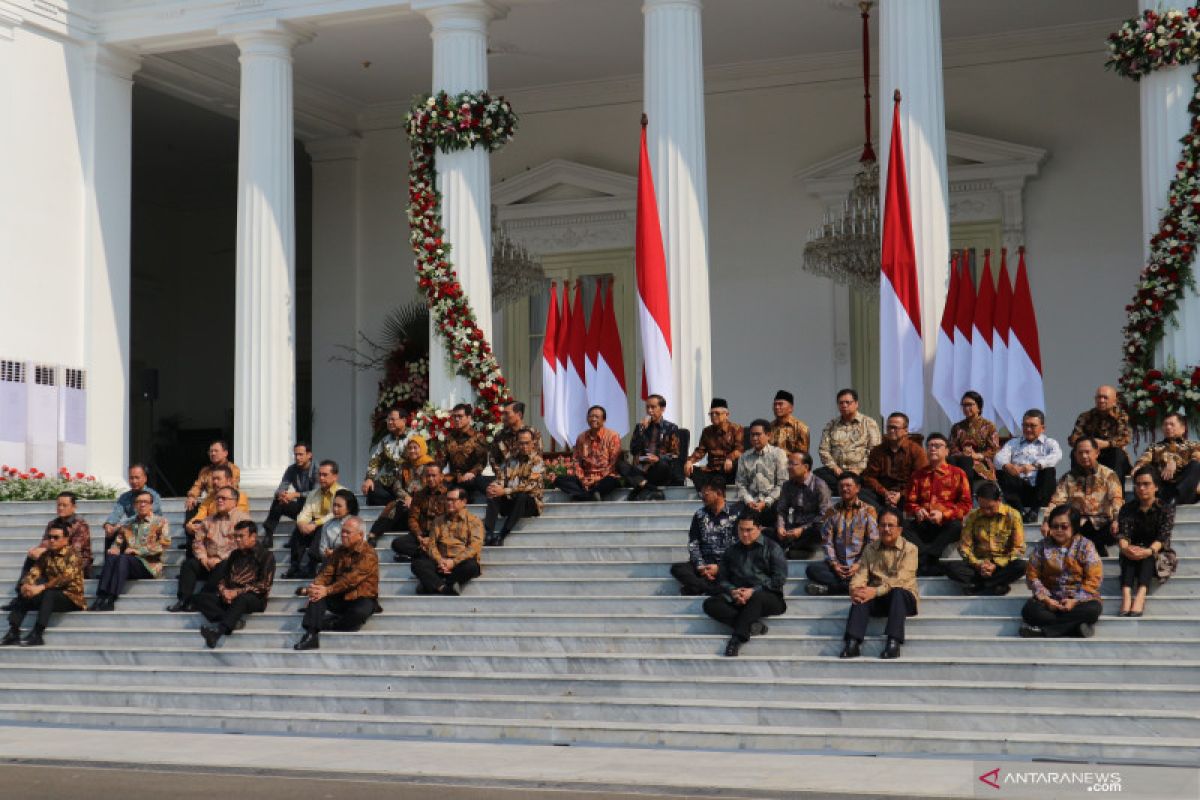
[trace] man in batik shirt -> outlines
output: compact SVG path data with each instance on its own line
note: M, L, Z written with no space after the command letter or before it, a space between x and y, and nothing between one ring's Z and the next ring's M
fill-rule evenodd
M371 451L365 476L361 489L366 498L367 505L383 506L397 498L391 487L403 464L405 448L411 435L406 433L407 421L403 410L399 407L394 407L389 410L385 419L386 433Z
M768 434L769 443L789 453L809 451L809 426L794 416L794 398L792 393L782 389L777 391L773 403L774 418L770 424Z
M1081 413L1077 418L1074 428L1067 441L1072 448L1081 438L1094 438L1099 449L1098 463L1113 470L1122 486L1131 469L1130 460L1125 450L1132 438L1132 432L1126 412L1119 406L1116 389L1111 386L1100 386L1095 392L1094 407Z
M821 527L821 537L825 561L808 565L806 572L808 582L805 593L816 596L849 593L850 581L860 568L859 561L863 550L868 543L878 538L877 516L875 509L860 499L861 479L856 473L844 471L839 481L840 500L824 518Z
M859 412L859 403L857 390L848 388L840 391L837 396L839 416L827 423L823 430L818 450L822 466L815 471L818 477L825 481L832 490L836 490L841 473L848 470L861 475L866 468L870 450L883 441L877 422Z
M698 443L684 464L684 474L691 479L698 491L709 478L720 475L728 486L736 481L737 464L744 446L744 433L742 427L730 421L727 401L722 398L713 398L710 404L710 424L704 428ZM695 469L698 463L707 458L706 464L699 471Z
M1200 497L1196 491L1200 481L1200 441L1187 439L1187 426L1184 417L1177 412L1165 415L1162 425L1163 439L1149 447L1136 463L1134 469L1149 465L1155 470L1160 488L1160 497L1165 501L1173 501L1178 505L1196 503Z
M519 435L517 441L518 450L508 457L496 472L496 478L487 488L487 507L484 520L485 544L498 546L503 545L505 540L524 516L539 516L543 507L543 499L545 470L540 454L535 449L533 432L526 428ZM502 515L506 518L499 532L495 527L497 518Z
M477 502L482 498L487 485L491 482L491 478L483 475L488 463L488 446L484 436L474 428L472 420L472 407L468 404L459 404L453 408L450 416L452 428L440 446L439 461L447 470L447 488L463 488L468 493L468 502Z
M653 394L647 397L645 402L646 416L635 428L632 434L629 451L631 462L619 461L617 467L620 474L632 488L627 500L662 500L666 498L661 488L673 482L680 455L680 440L678 426L664 418L666 400L661 395Z
M945 549L960 540L963 519L973 506L968 478L963 470L947 463L948 442L941 433L933 433L926 440L928 466L915 472L906 499L906 509L909 515L905 536L919 548L919 575L942 575L940 560Z
M616 432L605 427L606 411L602 406L592 406L587 413L588 429L578 436L574 449L574 469L576 474L561 476L555 484L573 501L601 500L618 487L620 482L616 469L621 450L620 437Z
M242 520L237 523L233 533L235 549L214 571L215 584L211 590L195 595L193 599L194 606L211 623L200 627L201 634L209 648L215 647L221 636L227 636L244 626L244 616L265 610L273 582L276 565L273 553L264 545L259 544L256 524L249 520Z
M1108 556L1108 547L1117 545L1116 536L1119 530L1118 515L1124 503L1124 490L1114 471L1098 463L1099 450L1094 439L1086 437L1077 440L1074 450L1074 466L1059 482L1045 510L1064 504L1074 507L1081 515L1079 533L1092 541L1101 557ZM1045 518L1042 524L1043 535L1049 534Z

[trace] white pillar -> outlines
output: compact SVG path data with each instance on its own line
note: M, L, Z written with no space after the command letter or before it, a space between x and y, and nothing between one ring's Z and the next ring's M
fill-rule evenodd
M656 188L668 273L677 410L668 409L666 416L691 429L694 441L706 423L705 414L712 394L707 191L701 13L701 0L644 0L644 108L648 117L647 144ZM635 131L636 118L629 118L630 130Z
M1150 238L1157 232L1182 148L1180 140L1189 129L1191 118L1187 108L1195 89L1196 66L1159 69L1140 80L1140 115L1144 252L1148 256ZM1174 319L1175 324L1167 321L1164 338L1155 350L1155 364L1162 367L1171 359L1179 369L1200 364L1200 296L1194 289L1187 290ZM1158 3L1153 3L1145 7L1158 8Z
M295 427L295 260L292 50L301 37L283 24L272 20L246 24L223 30L240 48L241 76L236 263L234 456L241 468L241 489L263 494L274 488L290 460Z
M882 0L880 7L879 149L881 173L881 192L885 192L895 89L901 92L901 134L903 138L918 271L925 364L925 431L944 430L949 422L929 393L937 336L948 283L949 229L947 166L939 0ZM880 409L886 415L891 409Z
M312 444L315 454L338 461L345 484L352 486L366 459L361 451L372 437L368 421L358 408L358 377L354 368L343 360L347 354L338 346L356 346L359 326L359 156L362 140L355 136L306 142L312 165L312 295L317 299L312 308L312 404L314 410Z
M491 342L493 335L492 317L490 207L490 165L488 153L481 147L451 153L436 153L438 186L442 196L442 217L447 240L452 245L451 260L480 327ZM421 0L413 4L413 9L424 13L432 25L433 55L433 92L481 91L488 87L487 54L487 30L489 21L501 15L496 6L483 0ZM444 345L431 323L430 394L432 404L443 408L474 400L474 392L466 378L455 375L452 365L446 360Z
M86 201L85 206L84 282L86 388L87 392L86 428L87 464L67 464L71 469L84 470L110 483L123 484L129 452L131 256L132 78L140 66L140 58L105 46L91 46L87 51L91 85L87 96L89 120L83 138Z

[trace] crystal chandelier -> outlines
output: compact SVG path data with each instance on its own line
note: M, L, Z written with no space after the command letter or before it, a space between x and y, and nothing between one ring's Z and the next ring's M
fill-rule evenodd
M509 239L497 221L496 208L492 207L492 303L494 312L513 301L542 292L547 280L541 263L522 246Z
M871 140L871 126L869 36L869 18L873 0L864 0L858 4L862 21L865 144L850 194L840 208L827 208L821 226L810 229L803 255L803 270L856 288L874 288L879 286L881 266L879 196L879 168Z

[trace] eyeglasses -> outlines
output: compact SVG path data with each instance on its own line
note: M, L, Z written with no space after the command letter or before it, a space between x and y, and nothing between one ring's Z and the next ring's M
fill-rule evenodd
M140 499L135 501L135 505L144 506L142 505L148 506L153 504L153 500L144 499Z
M57 541L64 540L66 537L62 535L48 535L47 538L48 541Z
M1049 528L1053 530L1070 530L1071 526L1069 522L1067 523L1050 524Z
M894 523L881 523L876 524L879 529L887 529L900 528L901 525Z
M216 498L217 501L221 501L232 502L233 500L232 496L224 495L218 495Z

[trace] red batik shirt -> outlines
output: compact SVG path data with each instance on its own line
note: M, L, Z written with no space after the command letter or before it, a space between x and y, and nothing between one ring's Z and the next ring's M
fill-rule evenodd
M936 468L926 467L914 473L907 496L907 511L914 514L919 507L930 511L941 511L946 521L963 519L972 507L972 497L968 480L964 471L957 467L943 463Z

